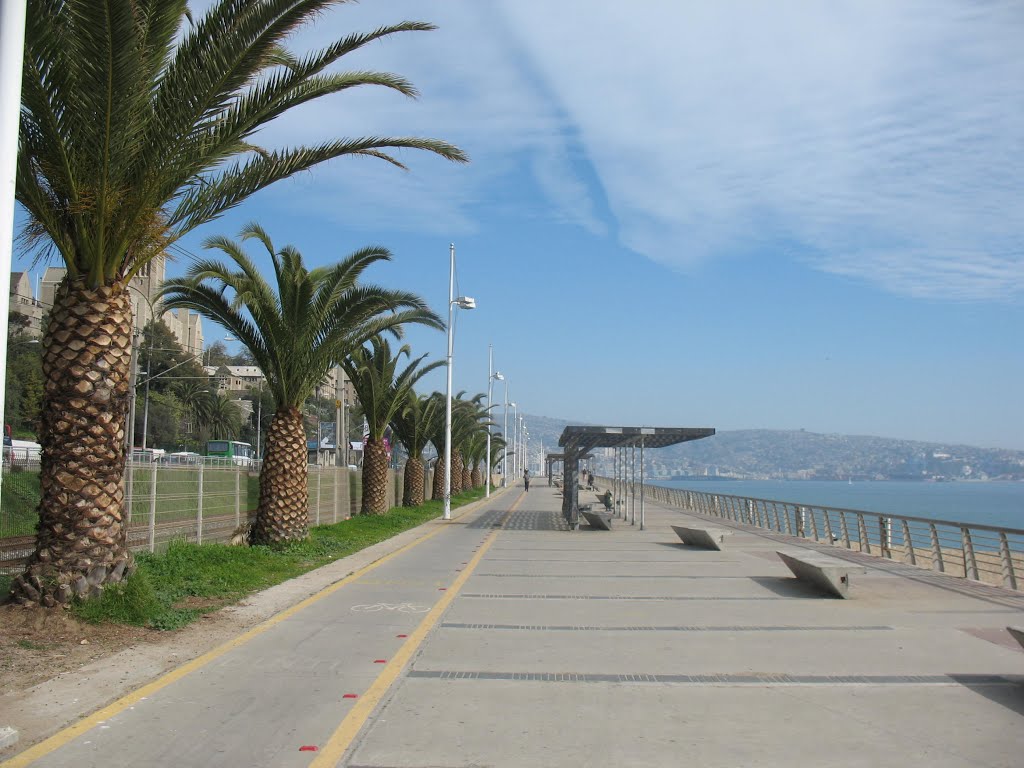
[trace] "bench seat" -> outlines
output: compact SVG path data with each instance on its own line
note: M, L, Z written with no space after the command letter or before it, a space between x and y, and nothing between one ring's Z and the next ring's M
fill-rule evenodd
M610 531L612 519L610 515L592 511L591 505L584 505L579 508L579 513L587 522L594 529Z
M1022 647L1024 647L1024 626L1008 626L1007 629L1011 636L1015 638Z
M733 532L729 529L710 527L692 527L671 525L672 528L683 543L687 545L710 550L721 550L724 542L724 538Z
M777 551L776 553L797 578L811 584L836 597L845 599L849 597L850 581L850 573L867 574L867 568L818 553L804 550L795 551Z

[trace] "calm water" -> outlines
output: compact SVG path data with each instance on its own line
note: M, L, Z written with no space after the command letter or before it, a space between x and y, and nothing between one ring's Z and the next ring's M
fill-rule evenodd
M952 482L938 483L890 481L849 483L834 481L776 481L660 480L651 483L665 487L827 506L1024 529L1024 482Z

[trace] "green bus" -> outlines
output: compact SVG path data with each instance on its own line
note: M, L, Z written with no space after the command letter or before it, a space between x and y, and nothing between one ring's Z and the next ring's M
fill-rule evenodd
M207 442L207 456L225 459L235 465L248 467L252 465L254 454L252 446L248 443L236 441L222 440L212 440Z

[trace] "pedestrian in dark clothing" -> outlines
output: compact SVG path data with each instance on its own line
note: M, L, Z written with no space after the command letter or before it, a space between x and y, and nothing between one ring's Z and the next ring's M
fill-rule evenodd
M524 469L523 475L524 481L524 485L525 491L529 491L530 478L529 469Z

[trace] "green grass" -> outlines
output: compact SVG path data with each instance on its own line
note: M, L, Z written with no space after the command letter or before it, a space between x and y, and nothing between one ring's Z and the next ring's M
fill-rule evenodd
M82 619L96 623L113 622L170 630L182 627L204 614L236 601L249 594L279 583L384 540L440 516L442 509L441 501L430 501L419 507L410 509L397 507L380 516L358 516L342 522L312 528L308 539L280 547L235 547L219 544L196 545L181 541L173 542L165 553L137 555L137 571L123 583L107 587L100 599L75 603L72 610ZM483 497L484 489L476 489L452 498L452 506L457 507Z
M0 517L0 536L9 537L34 534L38 517L38 507L40 496L39 472L15 470L4 475L1 489L0 506L3 511Z

